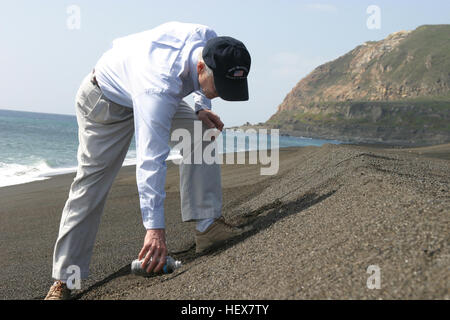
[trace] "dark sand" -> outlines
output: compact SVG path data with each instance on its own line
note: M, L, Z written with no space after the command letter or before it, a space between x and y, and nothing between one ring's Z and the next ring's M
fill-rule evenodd
M375 148L366 146L326 145L322 147L289 148L280 150L280 172L274 176L260 176L259 165L222 165L224 207L223 215L234 224L254 224L254 230L212 252L202 255L195 255L193 223L181 223L178 167L169 162L166 188L167 196L165 203L168 245L171 255L183 261L184 266L172 274L145 278L129 275L129 265L141 248L145 231L142 225L133 167L124 167L115 182L109 196L98 234L91 265L91 278L82 282L82 290L77 292L76 298L83 299L449 299L450 260L449 243L450 193L450 145L415 149ZM0 299L43 299L52 281L51 276L52 256L62 210L74 175L70 174L22 185L0 188ZM369 265L379 265L381 272L381 289L368 289L366 283L370 275L366 272Z

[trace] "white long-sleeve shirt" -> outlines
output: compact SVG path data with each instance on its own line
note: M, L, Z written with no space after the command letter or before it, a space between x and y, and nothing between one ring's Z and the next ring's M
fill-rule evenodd
M171 121L182 98L193 93L196 111L203 109L211 109L211 101L205 97L200 88L196 67L200 48L204 47L208 40L218 36L212 29L204 25L175 22L169 22L150 30L114 40L112 48L102 55L95 67L96 78L105 96L114 102L134 109L134 117L137 163L136 173L143 223L146 229L165 228L164 210L166 166L165 161L170 151L169 144Z

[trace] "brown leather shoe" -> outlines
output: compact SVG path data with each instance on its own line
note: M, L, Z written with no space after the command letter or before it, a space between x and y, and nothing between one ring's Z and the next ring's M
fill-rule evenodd
M51 287L47 295L44 300L69 300L71 295L71 293L66 284L59 280L58 279Z
M216 220L203 232L196 231L195 239L196 241L196 253L201 253L208 249L219 245L232 238L242 234L248 231L252 228L250 227L242 228L238 228L230 225L226 223L223 217Z

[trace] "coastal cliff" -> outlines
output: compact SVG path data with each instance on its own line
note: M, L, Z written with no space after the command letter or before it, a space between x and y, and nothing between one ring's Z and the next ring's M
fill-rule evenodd
M401 31L391 34L384 40L364 43L341 57L318 67L296 85L279 106L277 112L264 124L270 127L280 129L282 133L298 136L332 139L354 142L381 143L403 145L426 145L450 142L450 25L425 25L413 31Z

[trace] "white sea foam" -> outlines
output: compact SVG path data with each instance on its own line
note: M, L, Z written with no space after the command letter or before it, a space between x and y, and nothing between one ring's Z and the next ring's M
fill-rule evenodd
M16 164L8 164L0 161L0 187L8 186L27 183L35 181L44 180L48 179L54 176L76 172L77 168L76 166L56 168L50 167L45 160L41 160L33 164L28 165ZM135 151L130 151L124 161L123 166L129 166L136 165ZM180 154L172 151L167 160L168 161L182 158Z
M8 186L13 185L25 183L34 181L47 179L47 177L41 175L44 172L52 170L45 161L39 161L38 163L30 165L14 164L9 164L0 162L0 187Z

